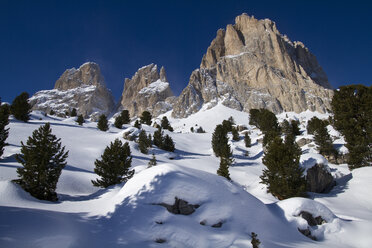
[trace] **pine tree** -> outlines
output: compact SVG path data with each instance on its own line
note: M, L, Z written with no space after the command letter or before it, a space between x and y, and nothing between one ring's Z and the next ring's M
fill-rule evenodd
M122 122L123 124L127 124L130 123L130 117L129 112L128 110L124 110L121 112L121 116Z
M152 137L150 133L148 135L147 142L148 140L148 145L147 143L148 147L152 147Z
M261 243L259 239L257 238L257 234L253 232L251 233L252 241L251 239L252 248L259 248L259 246Z
M190 130L193 134L194 132L194 127L191 127Z
M339 90L335 91L331 104L334 115L334 127L344 136L347 143L346 146L349 151L349 156L348 163L350 169L353 169L365 166L372 166L372 86L368 87L361 85L350 85L341 87Z
M162 132L161 128L159 128L154 132L153 139L153 144L158 147L161 148L163 143L163 130Z
M31 107L29 103L28 102L29 94L26 92L24 92L22 93L14 99L10 108L11 112L16 119L26 122L30 119L29 114L31 111Z
M293 130L291 125L288 121L288 120L285 119L281 124L281 129L283 134L286 136L293 134Z
M251 148L251 140L249 134L246 132L244 137L245 147L249 148L250 146Z
M6 139L8 138L9 132L9 128L6 128L6 127L9 123L9 116L10 112L9 107L8 105L2 105L1 102L1 98L0 101L0 157L2 156L4 151L4 147L8 144L6 144Z
M216 126L216 127L213 134L212 135L212 148L216 156L219 157L223 155L225 151L226 147L226 144L228 144L228 139L226 130L223 126L223 125L220 124Z
M121 115L119 115L115 118L114 125L115 127L119 129L121 129L123 124L123 120Z
M303 170L299 165L299 161L301 154L301 150L293 139L288 138L284 144L280 137L275 137L273 141L269 143L263 159L263 163L267 168L263 170L263 175L260 176L261 180L261 183L266 184L269 192L280 200L298 196L304 196L306 189L306 181L303 175Z
M307 126L307 130L308 134L315 134L315 131L324 126L327 126L328 124L328 122L324 120L321 120L315 116L308 121Z
M70 116L73 117L77 116L77 112L76 108L73 108L71 112Z
M65 167L68 154L62 146L60 140L53 135L49 123L46 124L33 132L31 137L28 138L26 145L21 141L21 153L16 155L16 160L24 166L16 170L20 178L21 179L15 181L25 190L38 199L54 201L58 200L56 192L55 192L58 180L61 174L62 169Z
M76 121L81 127L85 121L81 113L80 116L79 114Z
M162 119L161 123L161 127L162 129L166 129L172 132L173 130L173 129L170 124L166 116L165 115Z
M157 161L154 153L153 152L152 157L148 163L148 168L153 167L151 166L156 166L157 165Z
M333 147L333 143L331 138L325 125L323 124L322 123L314 132L314 140L318 150L320 154L322 154L324 156L328 156L332 155L336 157L337 155L337 150Z
M239 141L240 139L238 131L234 126L232 129L232 139L235 141Z
M301 123L297 120L291 120L291 124L292 132L294 136L297 136L301 134L299 126L300 124Z
M264 147L267 145L277 137L279 137L280 136L278 132L274 131L268 131L264 133L263 141L262 143Z
M222 125L226 133L231 132L232 132L233 127L231 122L228 120L223 120Z
M174 152L175 148L175 145L172 139L169 135L166 135L163 140L163 142L161 146L161 150L162 149L166 151Z
M49 115L53 115L51 116L55 115L55 112L52 108L49 113Z
M141 125L139 121L137 119L134 124L134 128L135 127L139 129L141 129Z
M109 129L108 124L108 122L106 117L103 113L102 115L100 115L97 125L98 129L102 131L107 131Z
M97 175L101 177L100 179L92 180L94 186L106 188L113 185L128 181L134 174L134 170L130 170L132 160L130 148L128 142L123 144L119 139L115 139L115 141L110 143L110 145L105 148L104 152L101 156L101 160L96 159L95 163L95 167L94 171Z
M145 130L141 130L140 134L139 135L138 142L138 146L141 152L141 153L146 154L148 153L148 149L149 143Z
M229 172L229 168L232 163L232 159L230 158L226 158L221 156L220 159L220 165L218 171L217 169L217 174L220 176L222 176L229 180L231 180Z
M143 112L140 118L142 124L144 124L151 125L152 121L151 123L152 116L150 112L148 111L143 111Z

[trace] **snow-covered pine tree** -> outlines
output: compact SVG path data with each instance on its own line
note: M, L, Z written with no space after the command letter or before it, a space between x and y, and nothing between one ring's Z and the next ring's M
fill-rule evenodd
M14 180L25 190L38 199L45 200L54 201L58 200L56 192L55 192L58 180L61 174L62 169L65 167L68 154L62 146L60 140L53 134L49 123L46 124L33 132L31 137L28 138L26 145L21 141L21 153L16 155L16 160L24 166L16 170L20 178L19 180Z
M27 92L23 92L13 100L11 107L10 106L11 114L17 119L26 122L30 119L29 114L31 111L31 107L29 103L28 102L29 95Z
M101 156L101 159L95 161L95 167L94 171L97 175L101 177L100 179L92 180L94 186L106 188L113 185L128 181L134 174L134 170L130 170L132 160L130 148L128 142L123 144L119 139L115 139L115 141L110 143L110 145L105 148L104 152Z
M97 128L102 131L107 131L109 129L108 124L108 122L106 116L103 114L99 116L99 119L97 124Z

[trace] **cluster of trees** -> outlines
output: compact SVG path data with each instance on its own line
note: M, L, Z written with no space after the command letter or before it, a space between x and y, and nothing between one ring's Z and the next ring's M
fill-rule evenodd
M160 127L154 132L153 139L153 144L159 148L166 151L174 152L175 148L175 144L171 137L167 134L164 137L164 133Z
M350 85L348 86L340 87L335 93L331 103L334 115L334 127L344 136L347 143L346 146L349 151L348 163L350 169L353 169L365 166L372 166L372 88L361 85Z
M337 150L333 147L333 143L327 129L329 122L325 120L321 120L316 117L314 117L308 121L307 128L308 133L314 135L314 142L316 143L319 153L326 157L333 156L336 158L338 154Z
M120 114L121 115L119 115L115 118L114 125L117 128L121 129L122 127L122 125L127 124L130 122L130 118L129 111L127 110L122 110Z
M252 125L256 126L258 128L262 131L264 135L263 142L263 146L265 146L272 140L276 137L280 136L280 126L279 126L277 118L274 113L266 109L251 109L250 112L250 117L249 124Z

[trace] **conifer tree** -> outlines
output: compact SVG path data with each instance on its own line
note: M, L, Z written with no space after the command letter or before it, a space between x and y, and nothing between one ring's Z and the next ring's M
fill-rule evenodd
M175 148L175 145L172 139L169 135L166 135L163 140L163 142L161 146L161 150L162 149L166 151L174 152Z
M143 112L140 118L142 124L144 124L151 125L152 121L151 123L152 116L150 112L148 111L143 111Z
M28 102L29 94L26 92L24 92L22 93L14 99L10 108L11 112L16 119L26 122L30 119L29 114L31 111L31 107L29 103Z
M225 151L226 147L226 144L228 144L228 139L226 129L222 126L224 125L218 124L220 125L217 125L212 136L212 148L216 156L219 157L223 155Z
M314 141L320 154L322 154L323 156L327 156L334 155L336 158L337 154L337 150L333 147L333 143L331 138L326 127L324 123L322 123L314 132Z
M251 140L249 134L246 132L244 137L245 147L249 148L250 146L251 148Z
M154 132L153 139L153 144L158 147L161 148L163 143L163 130L162 132L161 128L159 128Z
M106 117L103 113L102 115L100 115L97 125L98 129L102 131L107 131L109 129L108 124L108 122Z
M24 166L16 170L20 178L19 180L14 180L25 190L38 199L45 200L54 201L58 200L56 192L55 192L58 180L61 174L62 169L65 167L68 154L62 146L60 140L53 134L49 123L46 124L33 132L31 137L28 138L26 145L21 141L21 153L16 155L16 160Z
M9 128L6 128L6 127L9 123L9 116L10 112L9 107L8 105L2 105L1 102L1 98L0 100L0 157L1 157L4 151L4 147L6 146L6 139L8 138L9 132Z
M157 161L154 153L153 152L152 157L148 163L148 168L153 167L151 166L156 166L157 165Z
M85 121L82 114L81 114L79 115L78 116L76 121L81 127Z
M220 160L220 165L218 171L217 169L217 174L220 176L222 176L229 180L231 180L229 172L229 168L232 163L232 159L230 158L222 157L221 155Z
M122 116L120 115L119 115L115 118L114 125L115 127L119 129L121 129L123 124Z
M124 110L122 111L120 117L121 115L122 122L123 124L127 124L130 123L130 117L129 112L128 110Z
M91 180L94 186L106 188L113 185L128 181L134 174L134 170L130 170L132 160L130 148L128 142L123 144L119 139L115 139L115 141L110 143L110 145L105 148L104 152L101 156L101 159L95 161L95 167L94 171L101 179Z
M169 121L165 115L162 119L161 123L161 127L162 129L166 129L172 132L173 130L173 129L170 124Z
M152 137L150 133L148 135L147 142L148 140L148 145L147 143L148 147L152 147Z
M234 127L232 129L232 139L235 141L239 141L240 139L238 130Z
M252 241L251 239L252 248L259 248L259 246L261 243L259 239L257 238L257 234L253 232L251 233Z
M321 120L315 116L308 121L307 126L307 130L308 134L315 134L315 131L324 126L327 126L328 124L328 122L324 120Z
M291 125L288 121L288 120L285 119L281 124L281 129L283 134L286 136L293 134L292 126Z
M137 119L134 124L134 128L135 127L139 129L141 129L141 124Z
M292 132L294 136L297 136L301 134L299 126L300 122L297 120L291 120L291 124Z
M145 130L141 130L141 131L138 138L138 146L141 152L141 153L146 154L148 153L148 149L149 143Z
M226 133L231 132L232 132L233 127L231 122L228 120L223 120L222 125Z
M77 116L77 112L76 108L73 108L71 112L70 116L73 117Z
M291 137L284 143L280 137L275 137L272 142L269 143L263 159L263 163L267 168L263 170L263 175L260 176L261 180L261 183L266 184L269 192L280 200L298 196L304 196L306 189L306 181L303 175L303 170L299 165L299 161L301 154L301 150Z
M346 146L349 151L349 156L348 163L350 169L353 169L365 166L372 166L372 90L372 86L368 87L361 85L350 85L341 87L339 90L335 91L331 104L334 115L334 127L344 136L347 143Z
M52 108L49 113L49 115L55 115L55 112Z

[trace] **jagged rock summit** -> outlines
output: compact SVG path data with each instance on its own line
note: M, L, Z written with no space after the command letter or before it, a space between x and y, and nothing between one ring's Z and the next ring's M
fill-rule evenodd
M226 26L226 30L222 29L218 30L217 36L212 42L202 59L200 68L192 72L188 86L184 89L174 105L172 115L177 118L183 118L200 110L201 106L213 107L220 101L227 106L239 110L248 112L251 108L266 108L276 113L287 111L301 112L306 110L326 112L330 109L330 103L333 93L325 73L318 63L314 55L300 42L292 42L285 36L280 34L274 22L268 19L258 20L243 13L235 19L235 24Z
M53 90L44 90L36 93L29 99L33 110L41 110L49 113L51 109L59 115L63 116L67 110L69 113L73 108L77 109L78 114L82 114L86 118L90 117L95 121L100 114L110 115L115 106L114 99L111 93L107 88L99 67L98 64L91 62L86 62L77 69L74 68L66 70L56 82Z
M164 67L161 66L160 73L156 64L150 64L139 69L131 79L125 78L124 88L120 102L119 109L127 109L129 112L131 117L141 115L142 112L146 110L150 112L153 116L157 116L172 109L172 105L175 99L174 95L169 85Z

